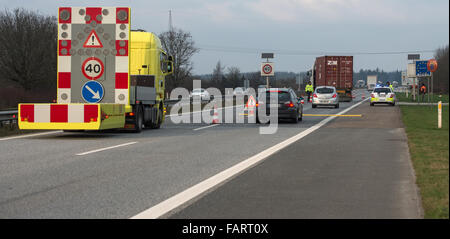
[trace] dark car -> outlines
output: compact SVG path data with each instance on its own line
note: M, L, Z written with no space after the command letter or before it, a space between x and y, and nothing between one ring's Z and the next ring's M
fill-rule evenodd
M297 97L296 93L292 89L288 88L279 89L277 88L270 88L263 91L258 92L257 102L259 107L266 107L266 115L275 110L278 110L278 119L292 119L293 122L297 123L302 120L303 114L303 106L301 102L302 97ZM261 115L260 118L257 112L257 122L268 122L268 116ZM278 104L270 104L270 97L278 97ZM263 92L267 93L265 97L263 97Z

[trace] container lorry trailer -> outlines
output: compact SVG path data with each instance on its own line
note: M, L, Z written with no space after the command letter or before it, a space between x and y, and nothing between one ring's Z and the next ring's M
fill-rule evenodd
M339 101L352 101L353 79L353 56L323 56L321 57L317 57L311 71L311 76L310 78L313 85L314 89L319 86L334 86L339 94Z
M162 48L160 39L154 34L140 30L136 31L130 30L130 7L60 7L58 14L57 86L57 103L38 104L28 103L19 104L19 129L58 129L70 131L75 130L98 130L124 128L128 128L139 133L143 127L154 128L159 128L165 119L164 100L165 77L173 72L173 60Z
M377 75L371 75L367 76L367 87L368 91L373 91L375 88L377 84Z

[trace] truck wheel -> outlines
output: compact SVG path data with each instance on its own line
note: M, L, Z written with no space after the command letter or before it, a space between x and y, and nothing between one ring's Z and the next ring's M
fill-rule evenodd
M155 122L151 122L149 126L150 126L151 129L159 129L162 123L162 120L163 112L161 108L161 107L158 108L158 112L157 121Z
M313 104L312 107L312 108L316 108L318 106Z
M136 106L135 121L135 127L133 131L133 132L138 133L140 133L142 131L143 119L143 114L142 107L140 106Z

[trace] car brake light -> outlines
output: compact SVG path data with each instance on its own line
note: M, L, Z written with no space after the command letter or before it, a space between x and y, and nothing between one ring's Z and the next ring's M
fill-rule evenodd
M285 105L291 108L295 106L294 105L293 102L289 101L291 102L286 102Z
M338 97L337 96L337 94L335 94L331 97L334 98Z
M315 98L319 97L317 95L317 94L314 93L313 96Z

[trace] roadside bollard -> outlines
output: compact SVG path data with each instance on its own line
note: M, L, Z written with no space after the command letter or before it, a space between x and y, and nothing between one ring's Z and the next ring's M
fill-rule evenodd
M442 127L442 101L439 101L438 104L438 128L441 129Z

